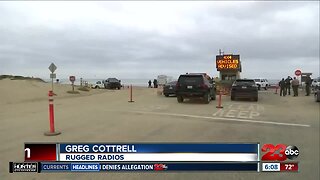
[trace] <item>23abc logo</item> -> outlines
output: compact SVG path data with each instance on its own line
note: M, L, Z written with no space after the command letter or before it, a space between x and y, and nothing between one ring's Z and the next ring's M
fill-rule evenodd
M267 152L262 156L261 160L268 161L283 161L287 160L287 158L292 160L297 158L299 155L299 149L295 146L290 146L292 145L287 146L283 144L278 144L275 146L272 144L264 144L261 150L263 151L261 152Z

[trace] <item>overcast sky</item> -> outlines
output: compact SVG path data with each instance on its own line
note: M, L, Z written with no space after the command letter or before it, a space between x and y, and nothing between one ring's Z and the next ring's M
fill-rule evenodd
M289 75L293 76L296 69L300 69L304 72L312 72L314 76L319 76L319 2L226 2L216 1L196 2L192 1L184 2L153 1L130 2L126 1L118 2L99 1L91 2L33 2L21 2L0 2L0 74L8 74L43 77L48 78L50 73L48 67L52 61L57 65L57 78L66 78L70 75L87 78L105 78L109 77L130 78L153 78L160 74L170 75L176 77L181 73L190 72L206 72L213 76L218 76L215 65L215 58L220 48L226 53L240 54L243 70L240 76L250 78L261 77L276 79Z

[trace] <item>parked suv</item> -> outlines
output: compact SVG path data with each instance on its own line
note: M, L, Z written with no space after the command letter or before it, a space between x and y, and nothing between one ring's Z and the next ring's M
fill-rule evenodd
M263 79L259 78L261 79L256 79L254 80L256 85L257 85L259 91L261 88L264 88L266 91L269 85L270 87L270 85L267 79Z
M180 104L181 103L183 102L185 98L202 98L207 105L211 100L215 100L216 98L215 88L213 84L209 82L210 81L206 78L205 74L200 73L198 74L186 74L180 75L180 76L176 85L176 92L177 100Z
M249 98L255 100L253 101L258 101L258 90L256 85L255 80L251 79L238 79L233 82L231 92L231 100L235 100L237 98Z
M166 83L164 87L163 88L163 94L166 96L164 97L169 97L169 95L175 95L176 91L176 85L177 81L171 81L173 82Z
M115 78L108 78L104 83L105 88L108 89L120 89L121 87L121 81Z
M315 88L315 95L314 93L315 100L316 102L320 102L320 86L318 86L316 90Z

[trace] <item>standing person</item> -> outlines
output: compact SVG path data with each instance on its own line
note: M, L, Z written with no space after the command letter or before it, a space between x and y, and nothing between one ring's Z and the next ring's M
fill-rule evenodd
M154 88L158 88L157 81L158 80L154 79L153 84L154 84Z
M288 95L292 94L290 92L291 83L292 79L289 75L285 81L286 85L286 91L288 94Z
M152 83L150 79L148 82L148 88L151 88L151 83Z
M279 83L280 89L280 96L286 96L286 83L283 77L282 79Z
M298 78L297 80L295 76L294 79L292 81L292 87L294 94L295 97L298 96L298 92L299 82Z
M310 89L312 82L311 77L310 79L310 75L307 75L305 83L306 87L306 96L310 96Z

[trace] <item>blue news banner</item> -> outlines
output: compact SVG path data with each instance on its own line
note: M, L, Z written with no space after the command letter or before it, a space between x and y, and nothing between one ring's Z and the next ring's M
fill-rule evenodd
M242 144L226 144L182 143L178 143L136 144L117 144L91 143L87 144L82 143L78 144L57 144L58 150L59 162L38 162L39 172L109 172L132 171L142 172L159 171L252 171L256 172L259 171L259 144L248 143ZM120 159L99 159L99 157L111 157L115 154L123 157Z

